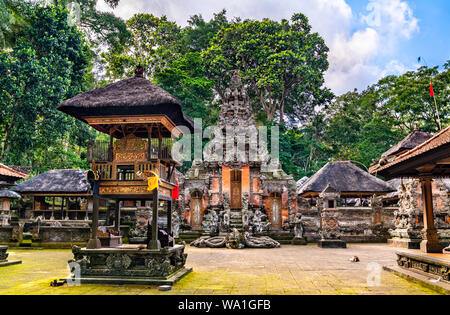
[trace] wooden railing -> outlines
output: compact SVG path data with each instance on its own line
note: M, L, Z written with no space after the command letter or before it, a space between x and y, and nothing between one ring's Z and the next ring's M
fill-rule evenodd
M113 162L113 150L110 146L110 143L107 141L92 141L88 143L87 150L87 160L90 162L96 161L97 162ZM153 160L161 159L162 160L171 160L172 158L171 153L173 145L173 138L161 138L161 146L158 139L152 139L150 149L145 151L145 156L148 161Z
M165 165L156 163L148 162L136 162L130 165L134 165L134 171L133 176L127 176L127 178L119 178L117 168L121 165L117 165L113 162L92 162L92 170L99 173L100 180L139 180L145 178L137 175L140 173L144 173L146 171L152 171L158 173L161 179L167 181L171 183L175 183L175 177L173 170L169 179L168 176L169 174Z

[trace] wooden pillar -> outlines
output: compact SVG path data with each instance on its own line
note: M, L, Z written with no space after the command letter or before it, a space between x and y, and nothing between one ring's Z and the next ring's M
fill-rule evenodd
M439 235L435 227L434 220L433 202L432 193L432 176L421 176L420 181L422 189L422 198L424 207L423 211L424 229L422 233L423 240L420 245L421 251L427 253L442 253L443 247L439 242Z
M99 196L94 194L93 199L93 213L91 231L91 238L88 243L87 248L90 249L96 249L101 248L101 244L99 239L98 238L98 231L99 211Z
M55 197L53 197L52 202L52 210L50 220L54 220L54 216L55 204Z
M159 250L161 247L160 241L158 239L158 201L159 203L158 196L158 189L154 189L153 191L153 195L152 216L152 238L147 246L148 250L149 249Z
M167 223L168 227L167 229L167 233L171 234L172 232L172 215L173 199L169 201L168 200L167 213Z
M115 208L115 231L120 232L120 213L120 200L117 199L116 201Z
M64 220L65 216L64 215L64 197L61 197L61 220Z
M147 161L150 161L151 159L152 150L151 146L152 134L151 136L152 132L152 128L150 128L152 127L148 128L148 140L147 157Z
M110 138L108 152L108 161L111 162L113 161L113 140L112 131L110 131Z

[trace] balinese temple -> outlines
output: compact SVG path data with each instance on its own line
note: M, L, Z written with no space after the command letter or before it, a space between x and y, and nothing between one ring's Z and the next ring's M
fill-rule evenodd
M16 181L19 180L28 178L27 174L20 172L12 168L0 163L0 226L9 226L11 217L10 211L11 207L11 201L20 199L22 197L14 191L9 188L14 186Z
M284 173L279 163L270 171L263 168L264 162L260 160L252 161L249 157L249 146L253 138L245 134L245 156L240 156L240 160L236 154L233 158L213 162L203 161L194 161L190 170L185 174L183 186L179 189L184 198L185 218L192 230L203 231L205 214L212 210L219 215L221 232L235 228L239 230L246 228L242 225L244 212L248 209L250 218L257 209L267 218L267 229L271 231L280 231L284 223L288 223L290 216L294 215L296 210L296 184L293 177ZM224 140L231 137L226 133L227 127L240 131L258 130L246 89L236 71L222 101L218 125L222 131ZM231 209L231 219L230 226L222 225L225 212ZM224 144L223 156L227 157L230 149Z
M134 78L119 81L79 95L62 103L57 109L88 124L97 130L109 136L109 142L97 142L89 144L87 156L92 165L87 175L91 188L93 202L91 236L86 248L73 247L74 261L81 265L81 281L87 283L119 283L172 284L191 270L184 267L187 256L184 252L184 245L175 244L172 237L172 192L177 186L175 178L175 167L182 165L172 157L172 146L174 139L182 135L181 125L193 131L193 124L182 112L181 103L170 94L143 77L143 68L138 66ZM121 245L119 226L115 225L115 231L99 223L100 198L115 200L117 222L120 222L120 203L139 202L143 211L148 211L151 218L145 244L138 245ZM160 225L159 210L162 204L164 208L166 226ZM106 234L110 240L105 243L100 240Z

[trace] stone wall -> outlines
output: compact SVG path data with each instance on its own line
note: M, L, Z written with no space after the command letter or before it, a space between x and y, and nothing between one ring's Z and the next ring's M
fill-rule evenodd
M378 211L382 212L378 214L376 209L366 207L356 208L337 208L336 211L340 227L343 234L343 240L350 242L386 242L389 236L388 230L394 228L393 221L395 208L383 208ZM318 241L320 238L319 228L320 230L320 222L318 210L314 208L301 210L302 218L306 237L309 242Z
M73 245L85 246L90 237L90 227L63 227L41 226L38 234L35 228L32 232L31 245L27 244L26 246L52 248L72 248ZM21 246L24 237L18 226L7 226L5 227L0 227L0 244L12 246Z

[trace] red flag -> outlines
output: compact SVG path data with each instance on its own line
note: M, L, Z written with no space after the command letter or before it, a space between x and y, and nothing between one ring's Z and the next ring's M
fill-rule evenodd
M435 93L434 95L433 85L432 87L432 82L430 82L430 96L434 97Z
M172 199L178 200L179 198L179 185L178 180L179 179L175 178L176 182L176 186L172 191Z

